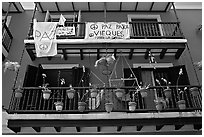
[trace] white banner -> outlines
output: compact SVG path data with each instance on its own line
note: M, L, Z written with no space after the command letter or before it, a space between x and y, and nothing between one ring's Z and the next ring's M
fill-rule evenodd
M129 39L130 37L130 33L129 29L130 27L128 22L120 22L122 23L114 22L87 22L86 24L86 28L85 39Z
M34 21L33 32L34 40L35 42L36 56L39 57L53 56L57 55L57 43L55 43L56 37L56 30L57 22L38 22Z

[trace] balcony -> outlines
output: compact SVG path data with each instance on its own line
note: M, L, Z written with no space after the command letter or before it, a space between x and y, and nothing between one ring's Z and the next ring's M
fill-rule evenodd
M165 99L167 98L162 89L165 87L159 87L155 86L151 87L147 90L147 96L154 96L147 100L146 97L142 97L142 93L139 92L133 95L132 93L136 91L134 87L123 87L125 92L123 97L117 97L115 93L115 88L99 88L99 92L97 97L91 98L90 94L89 87L73 87L76 91L73 99L69 99L65 91L71 88L67 87L50 87L51 93L49 99L44 99L43 96L42 89L37 87L23 87L23 93L21 98L15 97L15 93L13 93L10 104L9 109L9 113L37 113L41 114L52 113L78 113L101 112L105 112L105 103L110 102L114 104L113 108L113 112L125 112L129 113L148 112L158 112L154 104L153 98L161 98ZM187 111L202 110L202 104L201 87L198 86L198 91L195 97L189 90L190 86L185 86L189 88L184 90L184 86L179 86L180 87L171 86L171 97L168 97L168 101L166 105L165 109L159 110L161 112L170 112ZM180 99L185 100L186 104L186 108L181 110L178 107L177 103ZM62 111L56 111L54 103L60 101L64 104ZM85 111L81 112L78 109L78 102L82 102L86 102L86 106ZM134 111L130 111L128 105L130 101L136 102L136 108ZM183 91L182 95L178 93L177 88ZM86 95L83 98L82 95ZM79 100L79 95L81 96Z
M75 35L69 36L57 36L58 54L63 56L66 61L69 54L75 54L80 56L82 61L84 55L91 54L99 57L104 49L104 43L108 44L108 49L110 50L108 54L112 53L117 54L121 52L121 49L124 49L125 54L129 55L129 59L132 59L132 56L136 54L144 55L145 59L149 51L160 56L160 59L163 59L167 54L176 57L174 58L178 60L185 48L185 43L188 41L184 37L182 33L178 22L130 22L130 39L124 39L126 40L120 39L107 40L101 39L93 40L85 39L85 23L81 22L65 22L66 26L75 26ZM28 37L24 42L27 50L32 60L35 60L36 56L33 37L33 31L31 26ZM92 51L87 51L88 48ZM93 44L97 42L97 45ZM31 25L32 27L32 22ZM125 43L125 48L124 46Z
M154 91L156 96L166 98L162 89L162 87L150 87L147 93L147 97L142 97L140 92L136 94L134 100L132 95L130 98L118 98L115 93L114 88L99 88L99 91L105 91L102 98L100 93L96 98L90 98L90 93L86 94L86 97L82 101L86 102L85 110L82 112L78 110L78 98L77 93L86 93L85 89L89 90L89 87L73 87L76 91L75 95L73 99L68 99L66 93L67 87L50 87L52 92L50 98L47 100L43 99L43 95L40 88L30 87L23 88L23 96L20 98L15 98L13 94L8 112L9 113L8 124L8 128L9 128L16 133L24 133L28 130L33 133L40 133L49 132L49 134L109 134L113 132L116 134L188 134L200 134L200 130L202 127L202 122L201 87L195 86L193 87L198 87L198 93L194 96L188 89L192 86L185 86L189 88L183 92L183 98L180 98L176 90L176 86L171 86L171 96L166 108L161 110L156 109L155 107L149 108L148 104L154 104L152 99L145 99ZM109 113L106 112L104 105L109 99L114 105L113 110ZM62 111L57 111L54 104L57 101L62 101L64 105ZM178 99L182 99L186 101L186 108L180 109L177 104ZM136 109L132 111L129 110L128 103L130 99L136 103ZM123 87L127 94L131 95L135 88L131 87ZM101 97L100 104L95 99ZM184 86L178 86L179 89L184 90Z
M12 43L13 37L9 29L6 24L3 24L2 27L2 42L3 48L2 46L2 51L5 57L7 57L9 51Z

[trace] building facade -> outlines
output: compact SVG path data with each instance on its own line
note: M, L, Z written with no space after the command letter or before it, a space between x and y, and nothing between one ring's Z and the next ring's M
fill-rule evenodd
M202 122L201 109L202 111L202 96L201 85L202 81L201 70L195 64L201 60L202 50L202 9L176 9L174 3L168 2L48 2L36 2L34 10L24 10L20 2L10 3L2 3L3 20L2 51L3 56L2 61L2 99L3 105L6 111L3 111L3 134L201 134ZM42 55L36 50L37 38L46 39L57 45L57 55L53 56L47 55ZM45 31L44 27L38 28L36 26L41 23L42 24L57 24L54 35ZM79 102L85 102L85 110L79 110ZM13 64L17 61L21 68L16 65L11 65L6 68L6 64ZM68 95L68 91L74 91L73 99ZM40 47L41 51L47 46L44 42ZM107 104L113 106L108 111L106 108ZM48 89L42 86L49 82ZM93 91L97 91L95 97ZM132 101L133 107L129 106ZM179 101L181 104L181 109L179 106ZM59 104L63 104L62 108Z

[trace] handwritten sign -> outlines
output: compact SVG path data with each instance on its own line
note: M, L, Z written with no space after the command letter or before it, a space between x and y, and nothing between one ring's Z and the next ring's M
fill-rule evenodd
M58 36L64 36L75 35L75 27L57 27L56 34Z
M125 22L117 23L119 22L106 22L108 23L102 22L87 22L86 25L86 30L85 39L128 39L130 38L130 34L129 27L130 29L129 23Z

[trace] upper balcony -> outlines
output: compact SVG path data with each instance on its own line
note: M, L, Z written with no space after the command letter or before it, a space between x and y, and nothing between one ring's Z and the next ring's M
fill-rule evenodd
M126 21L130 24L129 28L130 34L130 39L101 39L91 40L85 38L86 29L86 22L81 21L82 16L81 13L86 12L87 13L104 11L104 20L109 11L114 12L145 12L145 16L156 12L164 12L169 11L172 5L170 2L165 3L149 2L144 3L140 2L117 2L111 3L107 2L106 4L102 3L87 2L83 2L75 3L77 2L56 3L49 3L38 2L36 5L39 11L44 13L48 10L51 12L49 13L50 19L46 20L51 22L59 21L59 17L57 21L55 16L59 16L62 12L66 16L65 14L75 12L71 21L65 21L65 27L71 26L75 28L75 33L71 35L63 35L57 36L56 40L58 47L58 53L60 57L62 55L65 60L67 60L67 57L71 54L75 54L81 57L82 61L85 54L92 54L98 57L103 54L104 49L104 44L108 45L108 53L112 53L116 54L120 53L121 49L125 50L131 60L133 55L144 55L145 59L149 51L155 54L159 54L161 60L167 55L175 56L175 59L178 59L184 50L187 41L184 37L182 32L180 28L180 22L176 21L163 21L156 19L134 19ZM31 22L31 26L29 31L28 36L24 41L27 50L32 60L35 60L36 56L33 35L33 22ZM67 6L71 8L64 7L63 4ZM96 22L93 18L92 22ZM88 48L92 51L87 51ZM47 18L47 12L46 15ZM106 22L106 20L103 21Z

